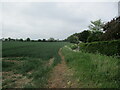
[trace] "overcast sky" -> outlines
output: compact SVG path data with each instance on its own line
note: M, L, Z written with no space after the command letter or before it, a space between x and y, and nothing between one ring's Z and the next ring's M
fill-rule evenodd
M60 3L58 2L26 2L21 3L9 2L3 2L2 5L2 29L2 37L7 38L7 37L18 38L22 38L27 39L25 38L29 37L32 39L41 39L45 38L47 39L51 37L58 39L64 39L68 37L70 35L74 33L83 31L84 30L88 29L88 25L89 25L91 20L93 21L99 19L103 19L101 20L105 22L109 21L118 15L118 3L116 2L65 2Z

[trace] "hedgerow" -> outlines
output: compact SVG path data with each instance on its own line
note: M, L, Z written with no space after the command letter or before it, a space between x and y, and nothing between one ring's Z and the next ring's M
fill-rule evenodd
M81 43L80 46L80 50L83 51L91 53L96 53L96 52L106 55L110 56L115 55L120 55L120 40L114 40L112 41L103 41L88 43Z

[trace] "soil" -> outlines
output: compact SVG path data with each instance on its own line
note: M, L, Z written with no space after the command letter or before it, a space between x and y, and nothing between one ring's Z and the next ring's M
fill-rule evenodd
M8 87L12 88L10 87L19 88L23 88L24 86L32 81L32 79L28 79L27 77L22 75L23 74L18 74L13 71L2 71L2 81L3 85L1 86L4 88ZM11 62L19 64L24 61L10 60L3 60L6 62ZM29 72L27 73L29 74L33 73L31 72L33 71Z
M77 88L78 86L77 81L72 78L74 77L72 77L74 72L71 68L70 70L66 64L65 59L61 52L61 48L59 51L60 52L58 52L61 58L61 63L54 67L53 72L52 70L51 75L48 81L48 88Z
M5 60L3 61L8 62L19 63L24 61L11 60Z
M53 63L54 62L54 58L52 58L49 60L50 61L46 63L46 66L50 67Z
M2 72L2 76L3 76L2 82L5 83L6 82L6 84L7 85L3 85L3 89L4 88L7 86L13 87L12 84L14 84L14 88L23 88L24 85L31 82L33 80L31 79L26 78L28 77L21 75L23 74L15 74L14 72L10 71L8 72ZM9 80L11 82L7 82L5 81Z

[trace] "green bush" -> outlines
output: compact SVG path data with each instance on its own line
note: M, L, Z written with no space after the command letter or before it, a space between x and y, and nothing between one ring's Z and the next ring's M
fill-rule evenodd
M102 41L98 42L86 43L81 43L80 46L80 50L83 51L92 53L96 53L96 52L106 55L120 55L120 40L116 40L112 41L104 41L100 42Z
M78 45L76 44L72 45L69 47L73 50L78 48Z

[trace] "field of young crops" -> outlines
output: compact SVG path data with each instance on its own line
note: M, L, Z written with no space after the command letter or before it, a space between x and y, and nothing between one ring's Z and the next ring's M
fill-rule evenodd
M2 62L3 78L2 84L3 88L29 88L33 87L34 88L47 87L47 79L49 76L49 72L54 66L56 64L60 62L60 57L58 54L59 49L69 43L63 42L3 42L2 45L2 54L3 58ZM49 63L51 59L53 60L51 65L49 65Z
M57 57L58 56L58 52L59 48L63 47L63 46L68 43L63 42L3 42L2 45L3 45L2 47L3 55L1 56L6 57L24 57L24 56L40 58L44 59L48 59L53 57Z

